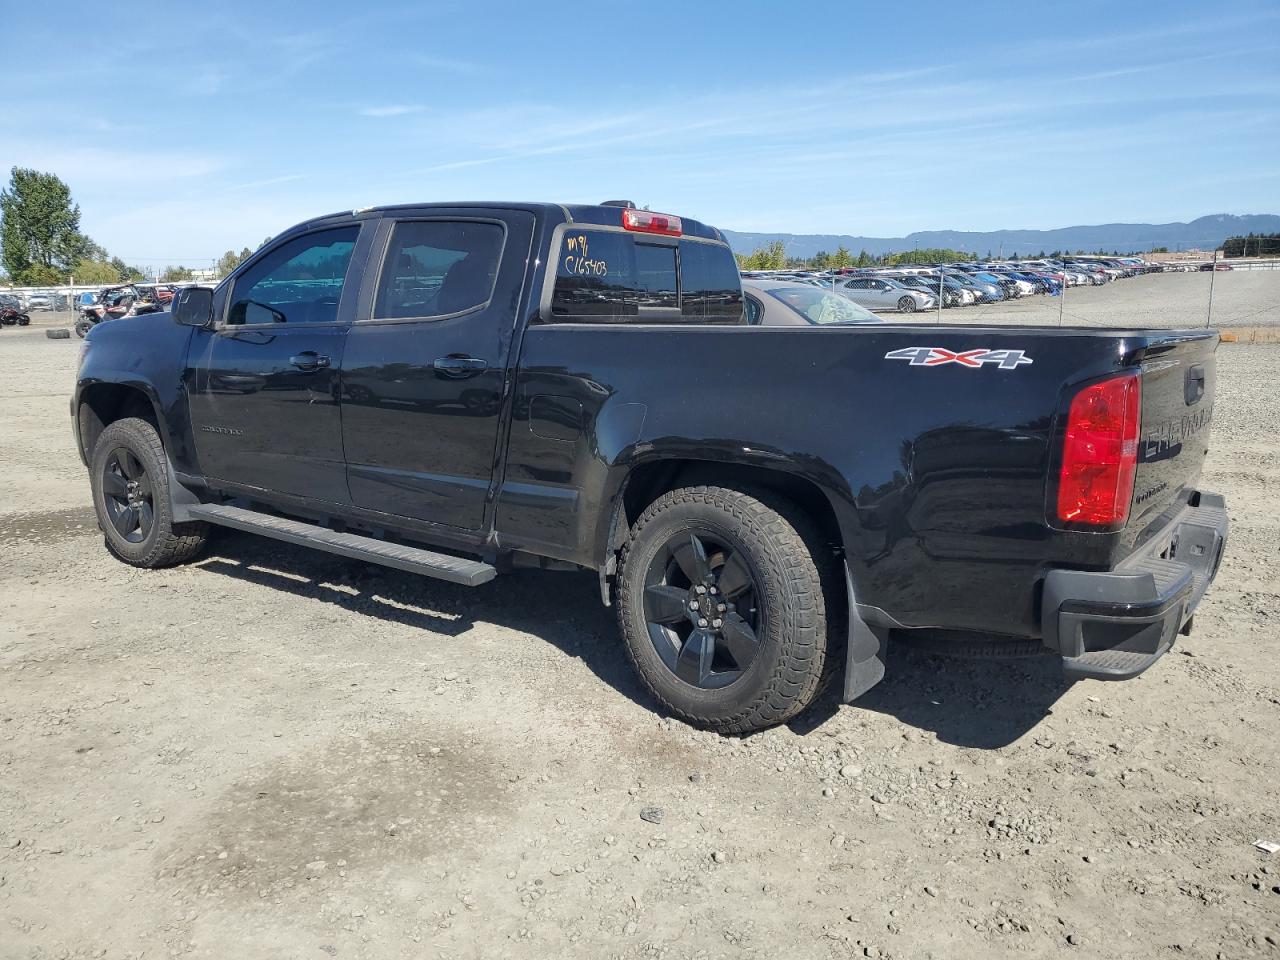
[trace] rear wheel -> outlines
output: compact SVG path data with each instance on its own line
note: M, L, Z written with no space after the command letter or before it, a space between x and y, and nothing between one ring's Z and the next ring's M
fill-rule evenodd
M628 655L643 683L668 710L691 724L728 733L744 733L784 722L805 708L820 689L826 659L828 614L819 566L803 532L805 525L792 504L725 488L691 486L661 496L638 518L623 552L618 581L618 615Z
M898 308L900 312L907 313L914 313L918 309L914 299L908 296L903 296L898 302Z
M95 508L109 551L124 562L141 567L153 568L175 565L192 559L205 543L207 527L201 523L177 524L173 523L167 459L156 429L144 420L129 418L112 423L104 429L95 445L91 462L91 481Z

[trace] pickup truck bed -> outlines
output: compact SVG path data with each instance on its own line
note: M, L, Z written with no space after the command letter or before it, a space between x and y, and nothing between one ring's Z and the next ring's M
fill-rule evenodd
M1076 677L1135 676L1168 649L1216 572L1227 530L1222 500L1197 488L1212 415L1216 335L1204 331L936 326L908 323L800 328L745 326L733 263L718 231L691 221L611 207L501 204L387 208L322 218L287 231L212 292L188 288L170 314L115 321L90 333L71 410L109 548L144 567L187 555L170 541L201 542L208 522L471 584L522 563L598 570L605 602L617 602L627 653L659 701L683 718L724 730L747 730L794 715L843 659L846 698L854 698L883 675L884 648L893 630L1041 639ZM155 435L149 468L139 430Z

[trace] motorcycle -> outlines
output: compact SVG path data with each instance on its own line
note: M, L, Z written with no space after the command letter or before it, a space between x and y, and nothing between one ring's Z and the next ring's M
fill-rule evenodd
M28 326L30 322L30 317L13 307L5 306L0 309L0 325L7 326Z

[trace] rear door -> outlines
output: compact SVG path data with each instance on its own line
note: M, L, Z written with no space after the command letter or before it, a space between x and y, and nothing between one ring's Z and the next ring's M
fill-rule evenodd
M495 464L506 373L530 252L535 217L529 212L473 209L383 220L369 273L373 284L348 335L343 361L343 440L347 462L347 482L353 504L384 513L473 531L481 527Z
M188 384L195 442L202 470L210 478L268 491L340 503L348 502L337 379L367 240L358 246L363 226L352 223L289 237L255 258L219 297L221 315L213 330L196 330L189 354Z

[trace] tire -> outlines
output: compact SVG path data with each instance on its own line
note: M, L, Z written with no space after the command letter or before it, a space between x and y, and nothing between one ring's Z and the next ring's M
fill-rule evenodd
M84 339L89 331L93 327L93 323L85 319L81 319L76 322L75 327L75 332L79 338Z
M24 327L30 325L30 319L29 315L23 314L18 317L17 323L19 327Z
M651 504L636 521L622 550L617 582L618 618L628 656L644 686L666 710L687 723L727 734L746 733L788 721L811 703L828 677L828 629L838 612L828 610L825 586L833 564L822 559L821 540L793 504L762 492L751 493L709 485L672 490ZM697 568L698 548L681 546L696 540L706 546L701 559L710 591L700 596L695 577L683 574L690 556ZM688 606L706 598L711 606L701 621L702 610L686 613ZM743 623L755 642L741 645ZM704 646L695 636L709 633L715 638ZM736 652L749 647L750 660Z
M121 561L143 568L161 568L187 562L196 556L206 541L207 525L200 523L174 524L172 514L167 456L155 428L144 420L131 418L113 422L105 428L95 444L90 463L90 477L95 510L108 550Z
M905 296L898 300L898 308L901 313L913 313L917 311L917 306L913 298Z
M70 339L70 331L64 328L52 328L46 330L45 333L46 337L50 339Z

